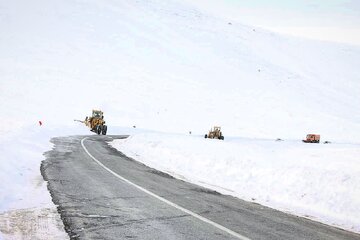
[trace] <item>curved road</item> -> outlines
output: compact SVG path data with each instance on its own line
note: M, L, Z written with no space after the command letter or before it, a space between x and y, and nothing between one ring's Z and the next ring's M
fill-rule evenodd
M75 136L55 138L51 140L55 145L53 149L45 154L46 158L43 162L41 168L44 179L48 181L48 187L54 202L57 206L66 229L71 239L226 239L277 239L322 239L326 240L351 239L360 239L360 235L349 232L271 209L257 204L246 202L230 196L225 196L211 190L178 180L166 174L146 166L130 158L108 145L108 142L125 136Z

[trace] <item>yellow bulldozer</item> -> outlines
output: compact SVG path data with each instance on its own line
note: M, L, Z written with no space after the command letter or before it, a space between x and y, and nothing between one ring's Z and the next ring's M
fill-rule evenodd
M224 136L223 136L221 131L221 127L217 126L215 126L211 129L210 129L208 134L205 134L205 138L208 138L215 139L215 138L220 140L224 140Z
M88 117L86 117L84 121L78 120L74 120L85 124L86 126L90 128L90 131L94 132L99 135L102 134L102 135L106 135L107 131L107 125L105 125L105 122L103 112L100 110L92 110L92 116Z

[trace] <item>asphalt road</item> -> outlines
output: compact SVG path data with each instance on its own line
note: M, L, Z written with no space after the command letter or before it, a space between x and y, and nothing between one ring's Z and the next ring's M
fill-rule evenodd
M353 239L360 239L359 235L302 218L283 213L260 205L243 201L234 197L222 195L214 191L175 179L168 175L146 166L129 158L108 145L108 141L126 136L72 136L52 139L55 148L45 154L46 158L43 162L41 168L44 179L48 181L48 187L54 202L57 206L66 229L71 239L207 239L264 239L268 240L293 239L322 239L326 240Z

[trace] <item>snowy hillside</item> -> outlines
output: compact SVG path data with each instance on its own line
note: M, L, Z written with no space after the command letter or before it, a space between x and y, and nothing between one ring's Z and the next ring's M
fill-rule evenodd
M0 194L0 213L10 209L42 207L52 207L43 183L36 184L41 177L39 170L43 152L50 149L49 139L58 135L89 134L88 130L73 119L83 119L96 107L104 111L110 134L124 134L120 127L153 130L169 133L204 135L212 125L221 125L226 138L222 144L227 145L229 136L251 139L284 139L298 142L308 133L320 133L323 139L338 144L348 143L356 148L360 142L360 67L360 47L283 36L217 16L208 14L188 3L178 0L141 0L103 1L97 0L81 1L65 0L56 2L43 0L26 1L15 0L0 2L0 132ZM348 163L347 168L358 165L355 154L359 152L351 147L341 151L335 144L326 147L347 159L338 159ZM130 140L146 144L148 140L135 137ZM179 150L170 148L175 157ZM266 152L273 160L276 156L270 152ZM38 126L39 119L44 123L43 127ZM351 223L340 226L355 226Z
M110 125L134 126L173 132L196 132L201 134L214 124L221 125L229 136L301 138L308 132L321 133L328 140L360 141L360 112L359 107L360 71L357 66L360 61L360 48L322 42L315 42L281 36L259 29L204 14L199 10L174 0L168 1L63 1L56 3L38 0L34 2L14 1L0 3L1 22L0 50L1 92L0 98L1 122L11 123L13 127L28 125L41 119L46 123L71 125L74 118L83 118L93 108L98 107L103 109ZM9 131L9 127L2 127L2 131Z

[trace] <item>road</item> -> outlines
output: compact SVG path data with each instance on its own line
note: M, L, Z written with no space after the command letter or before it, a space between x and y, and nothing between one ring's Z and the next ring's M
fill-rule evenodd
M352 233L306 219L284 213L256 204L248 202L229 196L222 195L214 191L176 179L166 174L146 166L129 158L107 144L114 139L124 138L127 136L74 136L53 138L54 148L45 154L46 158L41 165L41 169L44 179L48 181L48 187L54 202L58 205L58 209L67 231L71 239L168 239L255 239L277 240L284 239L324 239L328 240L351 239L360 239L360 235Z

